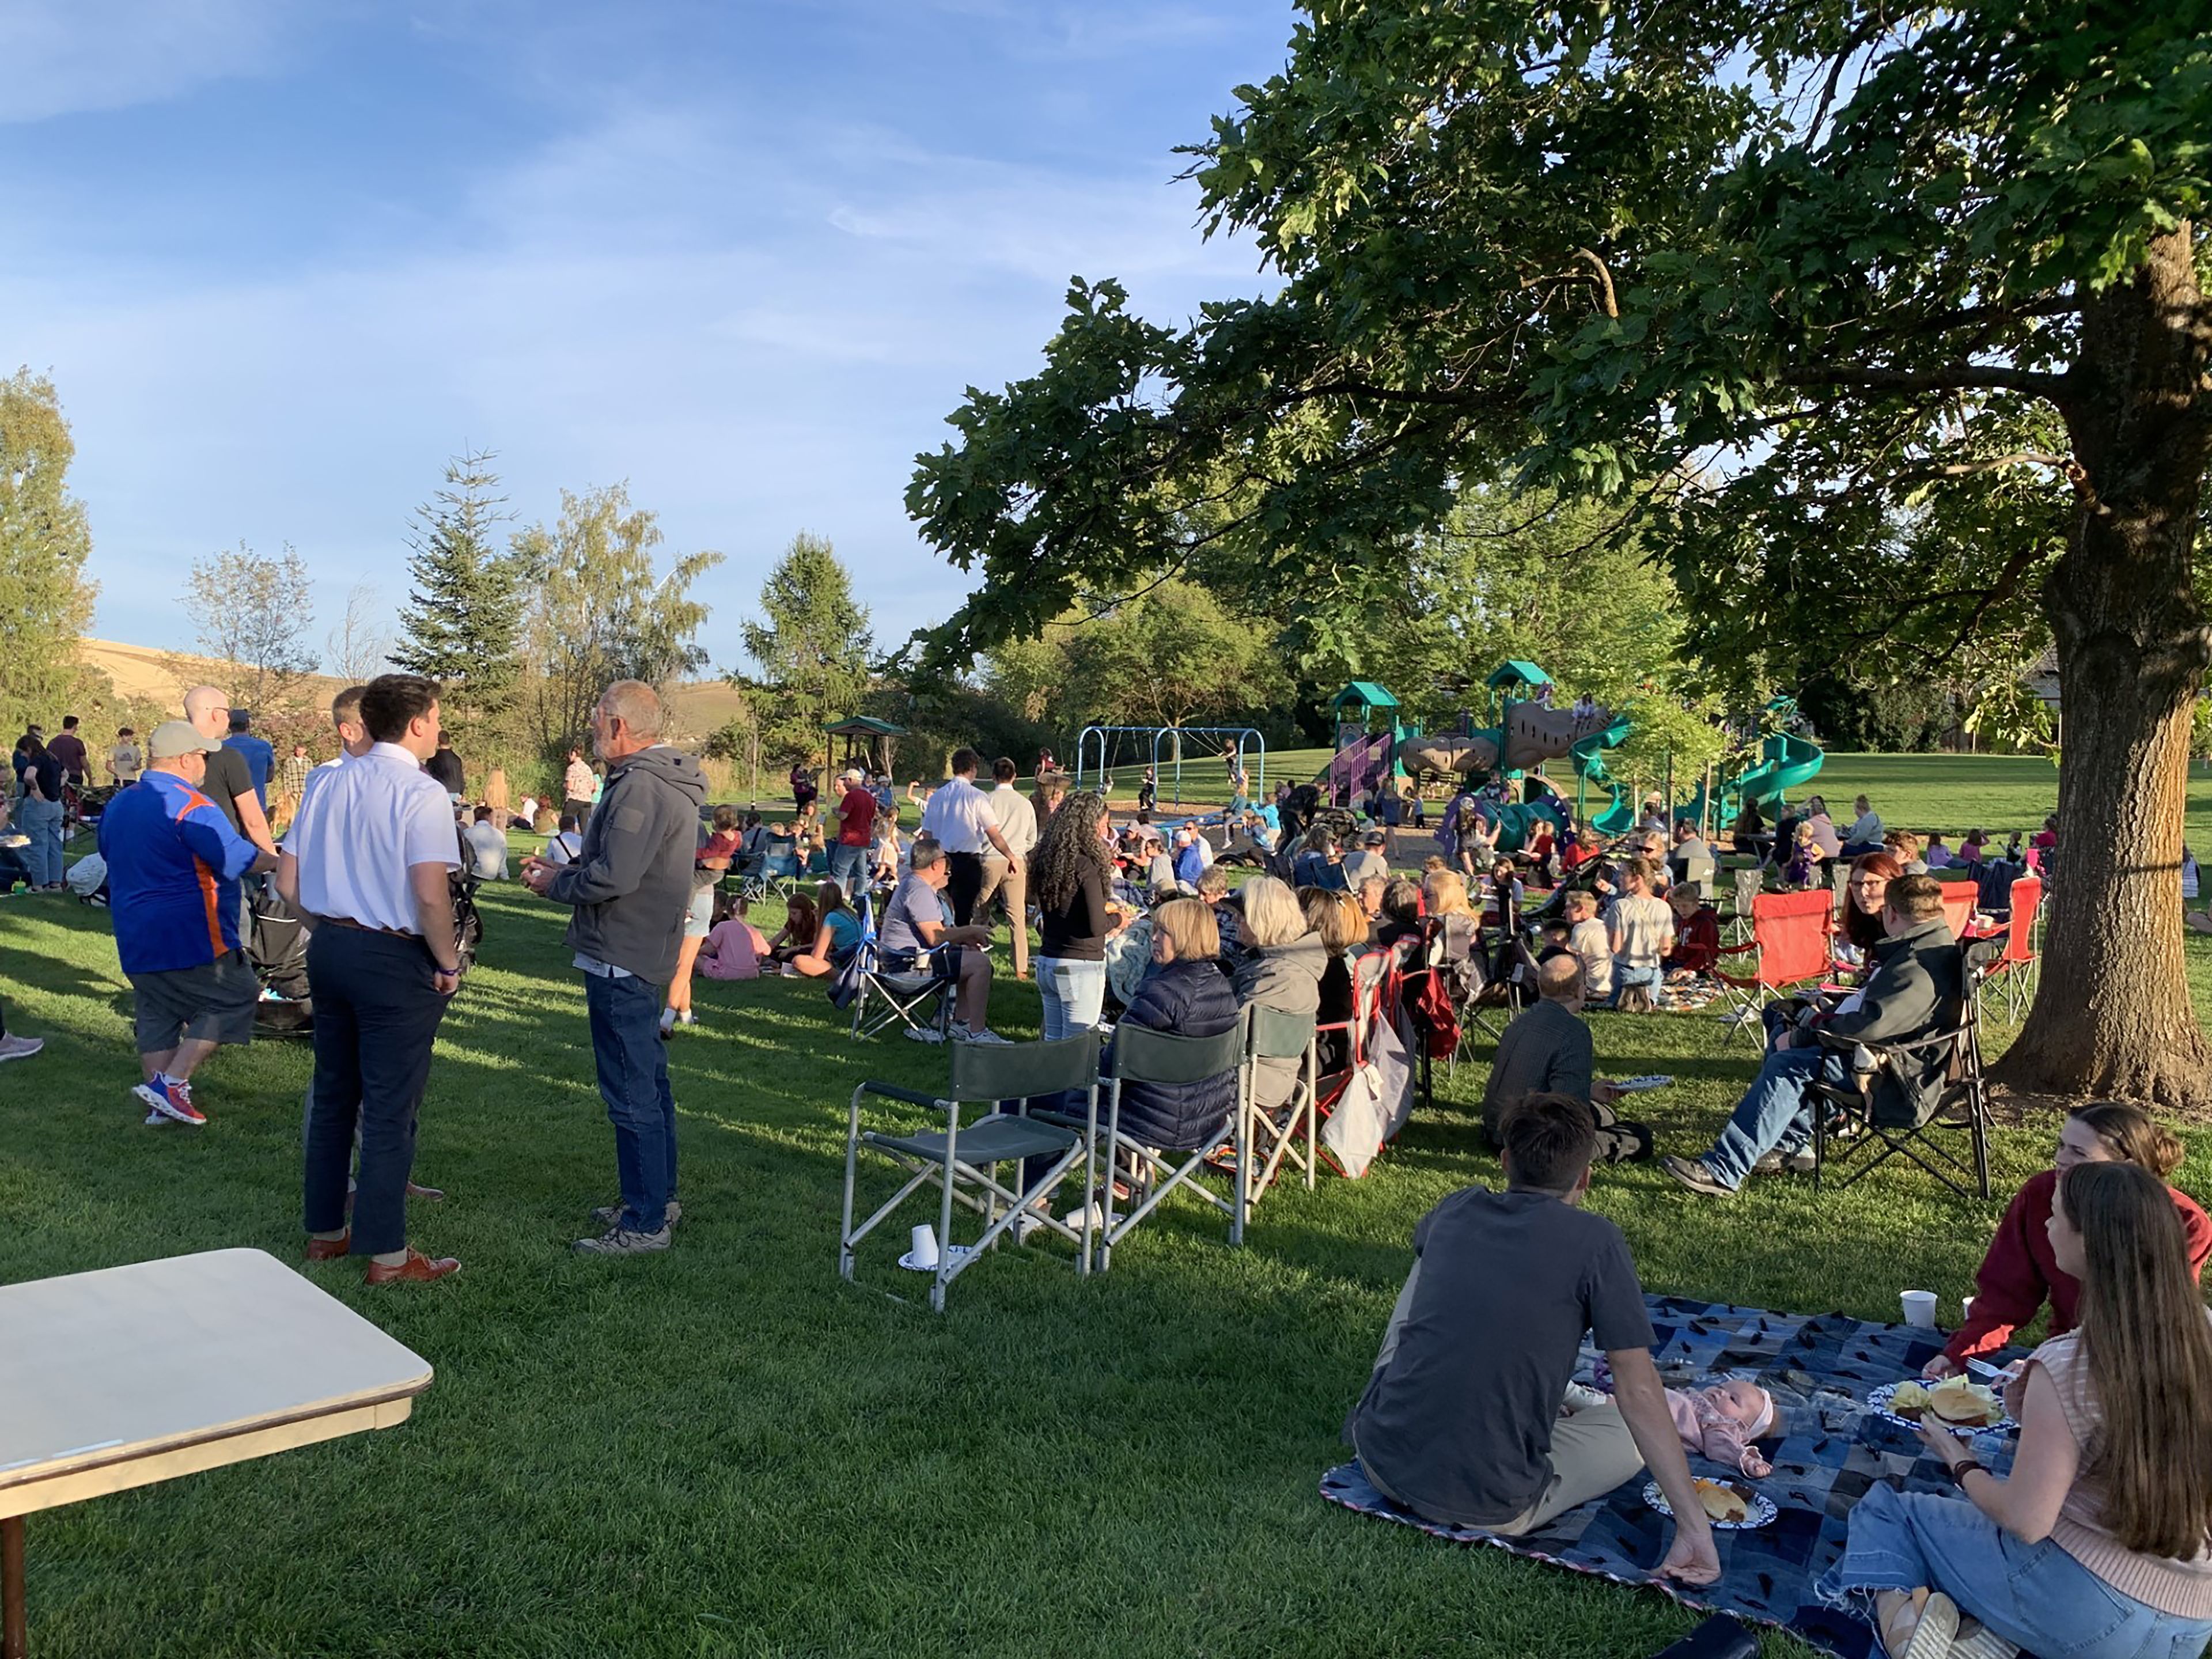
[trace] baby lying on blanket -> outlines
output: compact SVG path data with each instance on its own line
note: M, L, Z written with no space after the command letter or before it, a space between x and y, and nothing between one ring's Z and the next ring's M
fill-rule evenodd
M1765 1478L1772 1469L1752 1443L1772 1427L1775 1416L1773 1401L1768 1392L1748 1380L1733 1379L1695 1392L1668 1388L1664 1393L1680 1437L1686 1449L1733 1468L1752 1479Z

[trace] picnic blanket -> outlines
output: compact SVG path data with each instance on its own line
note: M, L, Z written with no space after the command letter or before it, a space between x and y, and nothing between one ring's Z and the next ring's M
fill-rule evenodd
M1651 1580L1672 1524L1644 1502L1645 1474L1527 1534L1510 1538L1426 1520L1396 1507L1371 1486L1356 1460L1328 1471L1320 1486L1329 1501L1459 1542L1486 1543L1584 1573L1661 1589L1684 1604L1782 1627L1840 1659L1881 1659L1872 1629L1847 1612L1819 1605L1812 1585L1843 1553L1849 1510L1877 1481L1888 1480L1907 1490L1952 1493L1955 1490L1911 1430L1864 1409L1869 1389L1916 1375L1944 1340L1936 1330L1856 1321L1840 1315L1805 1316L1647 1294L1658 1372L1668 1387L1690 1387L1732 1375L1751 1376L1774 1395L1778 1431L1759 1442L1775 1472L1755 1486L1778 1505L1775 1522L1754 1531L1715 1531L1722 1575L1711 1586L1686 1587ZM2008 1432L1976 1437L1974 1455L1998 1474L2008 1468L2014 1447ZM1575 1376L1586 1384L1597 1379L1597 1352L1585 1347ZM1694 1474L1735 1476L1693 1453L1688 1457Z

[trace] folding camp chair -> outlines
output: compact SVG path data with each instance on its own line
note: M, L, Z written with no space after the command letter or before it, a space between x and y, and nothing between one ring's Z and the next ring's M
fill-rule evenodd
M1730 943L1740 945L1750 942L1753 907L1763 886L1764 869L1759 864L1733 872L1734 910L1729 920L1735 937Z
M1147 1218L1172 1191L1183 1188L1221 1212L1231 1222L1231 1243L1241 1245L1240 1181L1232 1177L1231 1194L1222 1196L1200 1182L1212 1157L1226 1145L1242 1170L1246 1156L1243 1113L1232 1106L1221 1133L1200 1147L1155 1148L1144 1146L1120 1131L1122 1089L1127 1083L1187 1084L1226 1076L1235 1076L1242 1097L1246 1027L1242 1020L1225 1032L1209 1037L1183 1036L1125 1023L1115 1032L1111 1077L1104 1080L1105 1121L1086 1143L1094 1149L1092 1190L1103 1207L1103 1219L1092 1237L1095 1270L1103 1273L1110 1267L1110 1250ZM1126 1170L1134 1208L1116 1216L1115 1182ZM1089 1224L1091 1205L1085 1205L1084 1220Z
M1758 1009L1776 994L1803 985L1818 983L1827 974L1831 957L1829 939L1833 922L1832 895L1826 890L1815 888L1799 892L1760 894L1753 900L1751 939L1720 947L1720 957L1753 954L1753 972L1747 975L1730 975L1717 963L1712 971L1732 1008L1731 1023L1757 1042Z
M1316 1027L1313 1018L1252 1004L1243 1009L1244 1040L1238 1107L1245 1120L1238 1170L1237 1214L1232 1224L1232 1243L1242 1243L1244 1219L1275 1181L1285 1161L1303 1174L1309 1191L1315 1186L1318 1126L1316 1106ZM1296 1059L1301 1067L1290 1100L1282 1106L1263 1109L1254 1098L1257 1061L1267 1059Z
M1077 1270L1088 1273L1092 1254L1092 1218L1087 1204L1074 1224L1049 1214L1049 1198L1073 1169L1088 1162L1094 1139L1074 1124L1097 1122L1099 1036L1088 1030L1069 1038L1023 1044L953 1046L949 1087L940 1096L872 1080L860 1083L851 1097L843 1181L839 1273L848 1281L854 1279L857 1246L911 1195L933 1182L939 1189L936 1231L939 1257L931 1282L930 1306L940 1313L951 1281L1011 1231L1017 1244L1041 1228L1073 1242ZM908 1174L896 1193L856 1226L854 1220L858 1156L864 1146L883 1154ZM871 1096L943 1113L945 1127L902 1133L860 1127L861 1101ZM1072 1092L1085 1097L1085 1117L1062 1122L996 1109L1000 1103ZM983 1230L972 1244L957 1245L952 1236L955 1204L982 1217ZM1011 1186L999 1177L1000 1165L1048 1159L1035 1180L1019 1176ZM988 1103L994 1108L962 1122L963 1106Z
M1940 896L1944 918L1955 939L1964 941L1972 931L1978 902L1976 884L1971 880L1940 881Z
M767 851L763 850L742 854L726 874L721 884L726 890L732 891L750 903L768 897L769 890L766 877Z
M886 964L875 921L872 896L863 892L858 907L859 938L851 960L840 969L832 1000L850 997L852 1036L855 1040L872 1037L898 1024L923 1035L920 1040L944 1041L956 981L941 976L938 963L941 953L963 948L945 943L905 960ZM872 1013L868 1006L871 997L881 1006Z
M802 871L797 851L797 841L791 837L771 837L764 843L760 875L763 894L777 893L787 898L800 884Z
M1841 1084L1818 1077L1808 1092L1814 1124L1814 1183L1817 1189L1830 1170L1847 1171L1832 1183L1844 1188L1894 1157L1905 1157L1961 1196L1990 1199L1988 1145L1989 1106L1977 1014L1980 983L2004 949L2002 936L1968 942L1962 951L1962 995L1940 1028L1919 1038L1894 1042L1863 1044L1822 1031L1819 1037L1824 1051L1840 1057L1847 1075ZM1884 1068L1910 1074L1940 1059L1945 1068L1938 1098L1927 1117L1915 1124L1883 1123L1874 1114L1872 1084ZM1968 1135L1970 1164L1936 1137L1961 1132ZM1853 1055L1863 1048L1875 1060L1874 1070L1852 1070ZM1835 1153L1829 1147L1840 1138L1831 1115L1853 1131Z
M2011 883L2010 908L2003 938L2005 947L1977 990L1984 994L1993 987L2002 995L2008 1023L2017 1024L2032 999L2040 961L2035 935L2039 921L2043 884L2039 878L2029 874Z
M1510 884L1497 890L1498 922L1487 943L1477 948L1477 982L1462 1009L1462 1042L1478 1027L1495 1042L1502 1038L1502 1025L1493 1025L1488 1012L1500 1009L1507 1023L1534 998L1535 960L1520 928L1518 913Z

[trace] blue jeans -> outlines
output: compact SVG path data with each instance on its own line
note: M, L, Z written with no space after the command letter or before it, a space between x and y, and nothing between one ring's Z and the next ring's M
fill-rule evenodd
M1853 1590L1937 1589L2001 1637L2030 1652L2081 1659L2196 1659L2212 1634L2212 1620L2192 1620L2161 1612L2120 1594L2050 1540L2027 1545L2006 1533L1968 1501L1943 1495L1902 1492L1878 1484L1850 1510L1845 1553L1818 1583L1817 1594L1831 1603L1843 1602Z
M64 871L61 835L63 810L61 802L32 799L27 796L20 801L15 816L15 826L28 837L29 845L22 850L24 861L35 884L48 885L62 882Z
M828 869L830 878L836 882L848 902L857 906L857 891L868 863L871 848L866 846L851 846L835 842L828 848Z
M1047 1041L1074 1036L1097 1024L1103 1013L1107 980L1105 963L1040 957L1037 963L1037 981L1042 1001L1042 1036Z
M677 1144L674 1108L666 1062L666 1048L658 1031L662 990L636 977L611 977L586 973L585 988L599 1085L615 1133L618 1174L623 1210L619 1226L648 1233L658 1232L665 1224L665 1206L676 1192Z
M1812 1123L1806 1101L1812 1082L1826 1069L1827 1079L1839 1084L1847 1076L1841 1060L1814 1047L1768 1052L1755 1080L1738 1104L1720 1138L1701 1160L1716 1178L1732 1189L1741 1187L1759 1159L1774 1149L1787 1154L1801 1150L1811 1139Z

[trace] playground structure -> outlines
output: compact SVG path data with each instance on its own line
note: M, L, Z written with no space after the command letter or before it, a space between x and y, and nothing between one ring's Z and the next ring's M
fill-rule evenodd
M1236 766L1246 772L1251 797L1263 799L1267 745L1261 732L1252 726L1146 726L1091 724L1082 728L1077 741L1073 788L1102 788L1109 776L1123 737L1137 738L1147 744L1143 755L1161 784L1160 793L1177 811L1182 807L1182 767L1187 738L1194 737L1231 739L1209 755L1233 752ZM1163 741L1170 743L1172 751L1165 763L1170 769L1171 779L1161 772ZM1254 759L1247 764L1248 744Z
M1826 754L1818 744L1780 729L1761 741L1759 762L1735 777L1721 782L1710 794L1702 783L1681 814L1707 823L1717 832L1733 826L1746 805L1755 805L1771 823L1786 804L1789 793L1809 783L1822 769ZM1778 697L1767 703L1765 711L1787 725L1795 714L1795 699Z

